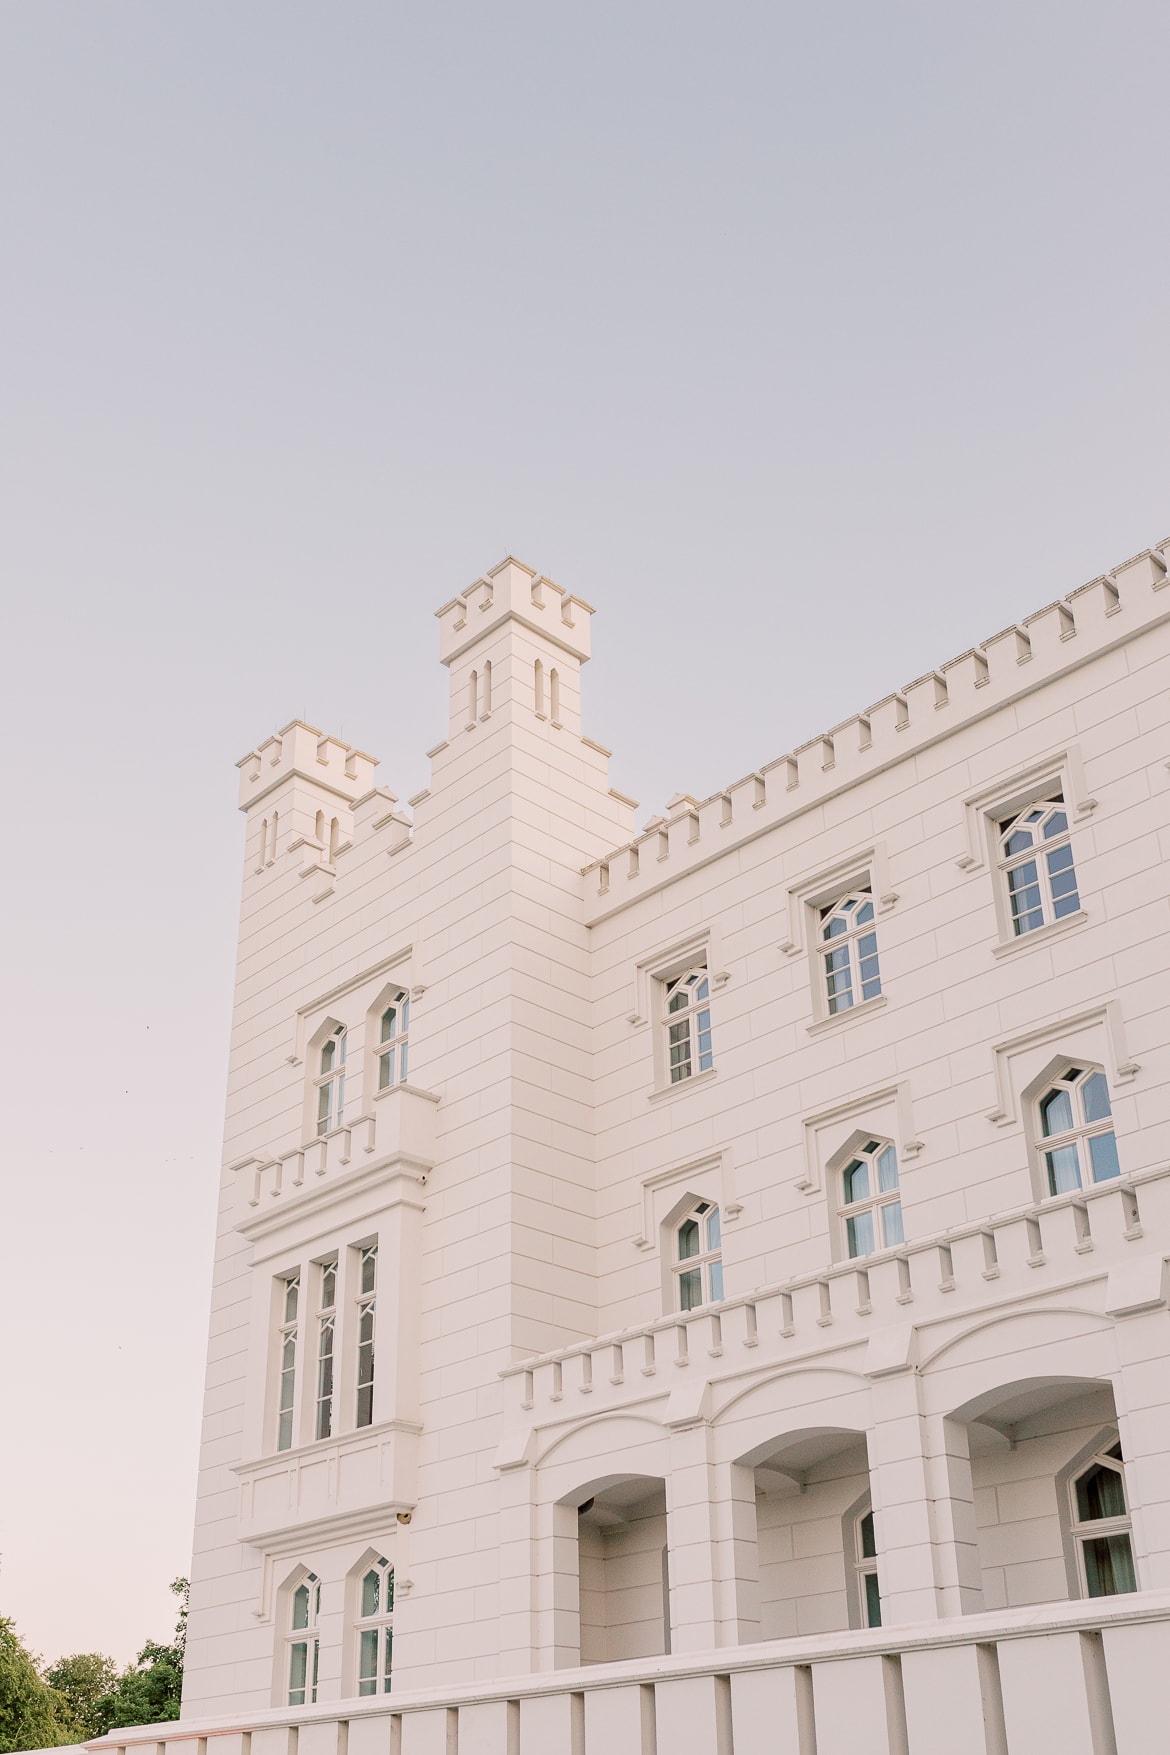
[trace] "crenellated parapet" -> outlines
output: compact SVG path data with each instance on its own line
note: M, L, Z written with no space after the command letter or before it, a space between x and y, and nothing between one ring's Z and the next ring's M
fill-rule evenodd
M513 557L508 556L435 613L440 623L440 655L443 665L453 664L466 650L512 618L583 663L590 657L590 620L592 607Z
M240 777L239 807L248 812L273 790L294 775L350 804L372 788L377 759L299 720L295 720L237 761Z
M587 919L592 923L782 821L787 820L1013 700L1170 617L1170 537L931 671L857 714L700 801L679 793L670 803L666 818L653 818L638 837L585 867Z

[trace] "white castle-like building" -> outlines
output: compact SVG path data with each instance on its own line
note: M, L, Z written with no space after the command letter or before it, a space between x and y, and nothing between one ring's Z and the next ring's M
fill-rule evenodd
M591 608L509 557L438 611L451 720L408 816L361 751L296 721L239 763L248 831L182 1721L104 1740L179 1755L1090 1755L1165 1755L1170 1634L1170 903L1170 543L1139 555L703 801L682 794L640 829L581 719ZM693 683L663 733L682 745L708 709Z

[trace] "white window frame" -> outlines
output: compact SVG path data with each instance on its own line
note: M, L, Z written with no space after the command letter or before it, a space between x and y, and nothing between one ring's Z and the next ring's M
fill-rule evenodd
M362 1429L374 1424L374 1403L376 1380L376 1317L378 1285L378 1244L376 1240L356 1247L356 1295L354 1301L354 1401L354 1430ZM365 1270L372 1265L371 1273Z
M337 1379L339 1299L337 1295L340 1269L337 1256L315 1264L317 1292L316 1327L316 1375L313 1422L314 1439L320 1441L335 1436L338 1383Z
M872 1135L865 1144L851 1151L846 1162L835 1172L837 1195L837 1216L841 1245L841 1259L863 1261L876 1254L902 1246L905 1240L900 1167L895 1142ZM851 1249L849 1225L864 1217L872 1219L873 1246L870 1250ZM868 1168L869 1194L852 1201L845 1198L849 1179L860 1164ZM898 1209L897 1229L901 1234L889 1241L886 1237L886 1215L892 1207ZM893 1185L883 1188L880 1181L889 1168L882 1163L888 1153L893 1155Z
M877 1556L876 1530L871 1502L853 1516L853 1569L860 1627L867 1629L882 1626L882 1609ZM864 1528L867 1520L874 1533L874 1555L865 1555ZM868 1581L872 1577L876 1605L870 1600ZM878 1619L872 1618L875 1605Z
M371 1556L359 1570L356 1580L356 1613L354 1623L356 1660L355 1693L359 1698L391 1692L392 1683L395 1570L393 1564L380 1556ZM365 1583L371 1572L378 1575L378 1606L375 1613L363 1615ZM375 1671L372 1677L363 1677L363 1652L367 1641L363 1635L375 1634ZM373 1686L364 1685L369 1680Z
M377 1040L375 1046L375 1091L379 1093L407 1082L410 1016L410 995L406 989L400 989L381 1006L377 1018Z
M1115 1431L1098 1448L1092 1455L1079 1464L1071 1474L1067 1484L1070 1534L1075 1554L1077 1577L1081 1596L1089 1600L1104 1600L1105 1596L1131 1594L1127 1592L1091 1594L1085 1555L1086 1544L1093 1540L1124 1536L1128 1542L1130 1565L1135 1577L1134 1590L1138 1589L1136 1560L1133 1549L1132 1514L1123 1457L1111 1455L1113 1449L1121 1449ZM1076 1486L1096 1467L1116 1473L1120 1479L1126 1511L1121 1515L1093 1520L1081 1520Z
M672 1225L671 1235L672 1274L674 1285L673 1308L679 1311L690 1311L724 1300L722 1249L722 1215L717 1202L699 1200L691 1203ZM682 1256L680 1247L684 1228L696 1225L700 1249L692 1255ZM695 1302L684 1302L690 1293L689 1282L696 1273L699 1277L699 1299Z
M869 882L849 889L833 900L822 904L816 910L815 952L818 966L821 1016L834 1021L883 997L875 899ZM825 934L830 924L838 917L848 919L850 909L855 923L842 933L826 938ZM848 989L834 988L834 976L844 974L848 981ZM872 952L865 947L871 938L873 945ZM833 958L844 959L833 968ZM841 1003L845 992L848 1001Z
M679 973L660 980L661 1027L666 1084L671 1088L714 1070L711 1012L711 983L706 962L696 962ZM682 1004L672 1011L671 1007L681 1000Z
M1117 1150L1115 1120L1108 1078L1103 1068L1092 1061L1067 1062L1063 1072L1046 1078L1033 1101L1035 1137L1041 1178L1042 1198L1050 1199L1116 1179L1121 1173ZM1073 1126L1051 1134L1045 1132L1045 1104L1058 1089L1067 1092L1073 1117ZM1108 1114L1091 1121L1086 1118L1085 1092L1090 1082L1098 1077L1104 1082ZM1056 1169L1049 1159L1064 1151L1075 1153L1077 1183L1067 1188L1055 1188ZM1113 1140L1112 1163L1118 1167L1098 1176L1095 1172L1091 1141L1105 1136Z
M319 1680L320 1632L320 1580L313 1572L307 1572L287 1589L286 1628L284 1647L284 1703L291 1706L316 1703ZM302 1645L305 1649L303 1686L294 1684L294 1662L297 1649ZM306 1594L306 1619L303 1626L297 1626L298 1598L303 1590Z
M343 1024L336 1024L317 1047L318 1071L314 1079L314 1122L316 1138L324 1137L344 1126L348 1046L348 1028Z
M275 1290L276 1295L275 1406L275 1448L278 1453L294 1448L297 1441L297 1394L299 1374L300 1318L303 1299L303 1279L298 1267L277 1276Z
M1071 812L1060 787L1055 788L1003 816L995 823L997 879L1010 936L1013 941L1024 940L1043 928L1057 926L1081 917L1082 909L1073 850ZM1012 876L1031 864L1034 868L1034 882L1028 888L1035 891L1037 901L1025 911L1017 910L1017 895L1012 892ZM1011 854L1006 849L1011 838L1027 831L1033 838L1030 845ZM1072 875L1072 894L1057 894L1056 886L1065 870ZM1065 825L1050 838L1044 837L1045 824L1059 816ZM1052 857L1068 849L1068 864L1054 873L1051 867Z

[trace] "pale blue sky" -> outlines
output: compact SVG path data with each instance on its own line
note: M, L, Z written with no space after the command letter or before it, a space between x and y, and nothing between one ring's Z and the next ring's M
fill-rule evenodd
M1162 3L790 4L408 4L280 0L3 0L0 10L2 568L11 795L4 877L7 1109L0 1263L8 1322L0 1453L0 1606L46 1654L98 1646L123 1658L174 1618L165 1583L188 1563L241 845L234 759L296 713L382 756L381 780L405 797L426 782L424 752L446 728L434 609L509 549L596 605L586 729L616 750L611 779L652 811L675 789L706 794L1168 533L1168 12Z

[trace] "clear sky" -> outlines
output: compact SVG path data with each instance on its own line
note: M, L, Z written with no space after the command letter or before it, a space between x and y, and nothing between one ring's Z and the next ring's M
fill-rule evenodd
M615 750L611 782L654 812L675 789L705 795L1170 532L1168 12L1164 2L841 0L832 5L464 0L4 0L0 7L0 529L6 717L3 1205L0 1209L0 1607L45 1655L98 1647L123 1659L174 1621L166 1582L188 1564L243 825L234 808L236 758L295 714L382 756L381 782L408 797L447 721L433 610L509 550L596 605L586 729Z

